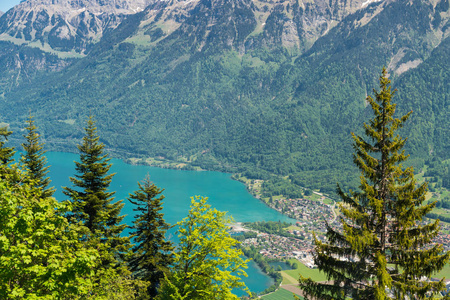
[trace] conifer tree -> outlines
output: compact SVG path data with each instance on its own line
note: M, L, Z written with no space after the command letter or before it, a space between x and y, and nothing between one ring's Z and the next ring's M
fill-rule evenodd
M120 215L121 210L123 206L123 201L113 202L113 198L114 192L109 192L108 189L114 174L108 174L111 166L108 154L104 154L104 145L99 142L99 138L93 117L89 116L85 130L86 134L83 138L82 144L78 146L80 153L80 162L75 162L76 166L76 170L78 174L70 178L71 181L76 188L64 187L64 194L70 197L72 205L72 211L68 218L73 222L77 222L81 221L83 225L87 227L93 235L99 238L104 243L108 243L112 253L116 258L120 257L122 252L127 251L129 246L129 238L120 236L126 225L120 224L124 217Z
M25 167L29 172L29 178L36 183L34 183L36 187L42 190L42 197L51 197L54 193L55 189L47 187L51 181L49 177L45 177L48 173L48 166L46 166L47 160L44 155L43 144L40 143L39 139L39 135L36 130L38 130L34 123L33 116L30 116L27 121L28 126L26 127L27 133L24 137L26 138L26 143L22 144L25 152L26 153L22 154L21 160Z
M0 165L6 165L13 161L14 149L13 147L5 147L8 137L12 134L12 130L10 132L6 126L0 128Z
M10 132L6 126L4 127L0 127L0 179L7 180L11 182L16 182L21 179L16 176L16 172L12 172L10 163L14 161L13 156L15 152L13 147L5 147L6 141L7 143L8 137L12 134L12 130Z
M411 112L399 118L394 118L396 105L391 102L395 92L391 90L386 70L384 68L379 80L381 91L374 90L375 100L368 96L367 100L375 116L364 127L368 140L353 134L355 154L354 162L361 171L360 182L360 191L343 192L339 186L337 191L342 201L340 205L342 229L332 228L327 224L327 241L322 242L317 239L314 260L320 270L326 274L330 282L320 283L301 277L300 286L304 291L306 296L321 299L346 299L350 297L354 299L422 299L435 294L444 288L443 280L435 282L429 280L432 274L442 269L449 260L449 253L444 253L442 245L432 243L439 231L439 220L429 223L422 222L425 215L433 209L435 203L423 204L427 190L427 183L416 185L412 167L403 168L402 164L408 157L403 150L406 140L400 137L396 132L410 116Z
M173 260L173 247L171 242L165 239L166 232L171 226L165 222L162 211L163 189L160 189L154 184L147 177L142 184L138 182L139 190L130 195L128 200L137 207L132 210L137 212L132 229L131 236L137 244L132 249L133 255L129 262L130 269L135 275L139 279L149 282L148 293L152 298L156 296L160 281L169 270L169 267Z

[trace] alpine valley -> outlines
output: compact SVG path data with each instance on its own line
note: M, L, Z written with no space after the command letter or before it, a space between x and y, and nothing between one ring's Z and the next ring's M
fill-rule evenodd
M348 186L357 186L356 173L351 164L351 132L360 130L370 111L365 99L377 84L382 67L386 66L395 88L399 115L413 109L412 119L402 134L409 137L406 151L411 154L410 163L419 168L434 161L450 159L450 0L188 0L26 0L0 16L0 122L7 123L14 132L11 141L20 144L25 120L30 113L34 116L45 143L51 150L72 151L82 137L87 115L95 116L102 141L116 156L157 159L188 167L198 167L243 174L246 178L264 179L266 192L295 196L300 187L319 189L325 192L334 192L336 181Z

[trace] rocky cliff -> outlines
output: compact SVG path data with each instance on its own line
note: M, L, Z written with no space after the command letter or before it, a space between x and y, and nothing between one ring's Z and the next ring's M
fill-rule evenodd
M302 52L310 47L317 39L325 34L345 17L367 6L368 2L363 0L343 1L329 1L323 0L309 1L287 0L206 0L172 1L157 2L147 7L141 26L152 41L170 34L178 29L176 37L189 36L195 36L196 47L201 48L208 44L212 44L216 47L218 41L220 45L233 47L241 53L248 49L253 49L263 47L285 47L291 49L297 49Z
M53 51L83 53L88 49L90 45L98 41L106 31L113 29L119 25L127 15L136 13L143 10L153 0L117 0L113 1L93 0L27 0L14 7L0 18L0 39L12 41L17 44L26 44L43 49L45 51Z
M99 41L105 33L115 28L129 15L144 11L140 26L150 38L151 42L167 35L180 28L182 34L188 31L190 36L196 33L202 33L202 37L197 36L198 47L202 48L208 41L216 42L220 39L219 35L223 35L223 43L236 46L242 51L246 49L264 46L275 47L281 46L302 51L309 48L318 38L326 33L348 15L368 5L370 1L358 0L346 1L331 0L302 1L294 0L170 0L165 1L151 0L117 0L113 1L93 0L27 0L13 8L0 18L0 40L7 40L19 44L26 44L40 48L45 51L52 51L85 54L93 44Z

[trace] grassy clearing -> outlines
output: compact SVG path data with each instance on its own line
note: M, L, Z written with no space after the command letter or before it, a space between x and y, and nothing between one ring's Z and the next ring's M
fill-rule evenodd
M304 228L300 227L294 225L292 225L286 228L287 231L292 230L304 230L302 229Z
M446 189L441 189L442 193L441 191L441 197L450 197L450 191Z
M136 45L143 46L147 46L151 44L151 38L149 35L145 35L142 31L134 36L126 39L126 42L132 43Z
M288 277L284 271L279 272L281 273L283 279L281 285L286 285L297 284L298 282L297 280L293 280L293 277L289 276Z
M291 277L296 278L294 279L298 280L300 274L305 277L309 277L315 281L323 281L327 280L325 274L321 272L317 269L311 269L309 268L299 261L291 258L290 262L296 262L298 266L297 269L291 270L286 270L281 272L283 272Z
M277 290L277 291L267 295L261 297L261 299L268 300L292 300L294 299L293 295L294 295L293 293L281 288ZM304 298L300 297L298 298L302 299Z
M434 201L443 199L450 196L450 190L441 187L437 189L436 187L436 183L432 183L431 180L434 177L425 177L424 175L428 168L429 167L425 165L421 172L414 175L414 177L416 180L418 184L422 184L425 180L429 182L428 187L430 188L431 186L435 187L437 191L433 192L428 191L426 195L426 201ZM447 162L446 160L442 163ZM433 212L435 212L434 209Z
M282 280L283 278L281 285L296 285L298 284L298 280L297 277L293 277L285 273L286 269L285 271L280 271L281 276L282 274Z
M414 176L418 183L422 183L426 178L425 179L424 175L428 168L428 166L424 165L424 166L420 173L416 173Z
M305 194L304 198L308 200L316 201L320 201L320 200L322 196L314 193L310 194L312 195L306 196Z
M325 198L323 201L324 204L331 205L335 202L334 201L328 198Z
M434 208L432 211L432 212L437 214L441 216L448 217L450 217L450 210L446 209L438 208Z
M326 279L325 274L321 272L317 269L310 269L303 264L299 261L291 258L290 262L292 263L292 261L297 262L298 268L294 270L286 270L281 272L282 276L284 272L287 276L283 276L283 280L282 284L295 284L298 282L292 282L292 277L298 279L300 274L305 277L311 277L315 281L325 281ZM440 279L445 277L448 281L450 278L450 264L447 264L441 271L436 274L432 275L431 277Z
M440 279L445 277L447 281L448 280L450 279L450 264L447 264L442 270L435 275L431 276L434 278L438 278Z
M265 65L265 62L260 59L261 58L250 56L252 55L244 55L242 59L242 64L245 65L247 64L252 67L260 67ZM259 32L255 32L255 30L252 34L256 35L262 32L262 28Z

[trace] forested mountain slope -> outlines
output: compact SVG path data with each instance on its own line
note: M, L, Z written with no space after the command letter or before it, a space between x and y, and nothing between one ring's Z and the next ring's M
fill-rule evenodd
M404 0L374 2L352 1L281 1L195 0L191 1L152 1L143 12L130 15L113 30L107 32L85 52L85 57L71 60L34 50L43 63L31 73L25 81L20 68L10 67L1 73L3 95L0 99L1 121L8 123L18 133L29 110L35 115L48 145L60 149L81 137L81 130L87 115L91 113L96 116L103 141L116 152L186 161L206 168L242 172L251 177L262 178L271 173L289 177L295 184L332 191L337 181L353 182L354 176L350 173L351 132L358 129L367 112L365 98L375 86L382 67L387 66L394 84L399 90L397 101L401 112L413 109L414 115L408 128L413 159L418 164L433 154L446 158L450 155L449 122L449 0L432 1ZM19 47L9 42L4 42L11 50ZM0 59L11 57L4 54Z

